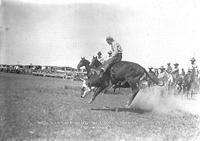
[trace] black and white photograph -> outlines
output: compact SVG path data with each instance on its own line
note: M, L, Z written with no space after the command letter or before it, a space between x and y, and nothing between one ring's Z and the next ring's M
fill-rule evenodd
M195 0L69 0L0 0L0 141L200 141L200 0Z

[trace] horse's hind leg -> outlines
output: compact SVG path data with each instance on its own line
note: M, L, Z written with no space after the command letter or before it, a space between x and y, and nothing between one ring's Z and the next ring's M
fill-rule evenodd
M134 86L136 87L132 88L132 92L133 94L130 99L128 103L127 104L128 108L130 106L133 100L139 91L139 90L138 86Z
M133 93L128 103L127 104L128 108L130 106L133 100L139 91L139 86L137 85L137 81L140 79L137 79L141 77L137 77L135 78L131 78L133 79L129 78L128 82L132 90L132 94Z

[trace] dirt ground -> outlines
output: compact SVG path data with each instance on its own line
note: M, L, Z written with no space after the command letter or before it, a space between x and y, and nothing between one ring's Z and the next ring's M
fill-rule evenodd
M91 95L89 95L83 99L80 96L80 90L81 82L60 79L26 75L4 73L0 73L0 141L49 141L76 140L119 141L169 141L176 141L200 140L200 114L198 104L197 95L192 99L187 99L183 96L175 96L171 94L160 95L164 92L162 88L155 87L151 89L140 91L133 103L131 108L125 108L126 103L131 95L131 89L123 89L114 93L112 89L106 94L102 94L97 97L93 104L87 104Z

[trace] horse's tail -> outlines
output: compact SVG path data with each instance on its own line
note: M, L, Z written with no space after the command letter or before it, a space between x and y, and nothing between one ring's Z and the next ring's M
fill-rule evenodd
M164 82L162 81L161 85L159 80L157 80L153 79L146 70L145 68L144 71L147 77L157 85L160 86L164 86ZM158 79L158 78L157 77L157 79Z

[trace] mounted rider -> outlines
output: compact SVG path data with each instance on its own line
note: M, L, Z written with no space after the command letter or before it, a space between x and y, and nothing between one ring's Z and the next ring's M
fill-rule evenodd
M197 60L193 57L190 61L191 61L192 69L191 67L191 72L192 76L195 76L193 78L195 82L199 82L199 74L198 67L195 62Z
M165 76L165 70L164 66L162 66L158 69L160 70L158 77L159 78L164 78Z
M100 50L97 54L97 57L98 61L102 63L103 64L104 63L104 59L102 58L102 54Z
M179 66L178 68L179 64L177 63L175 63L174 66L174 68L172 72L173 78L176 85L179 75Z
M147 69L149 69L148 74L149 72L149 76L153 78L155 76L155 72L153 71L153 67L151 66ZM148 86L152 86L150 85L154 84L153 81L152 82L149 78L147 81L148 82Z
M158 77L159 73L158 68L154 68L154 72L157 77Z
M167 65L167 70L165 70L169 73L172 73L172 70L171 63L167 63L168 67Z
M193 56L191 60L190 59L192 67L193 68L197 68L197 66L195 62L196 60Z
M148 72L151 77L154 77L156 75L154 71L152 70L154 69L151 65L148 69L150 70Z
M149 69L149 74L155 74L153 70L153 67L151 66L147 69Z
M181 71L181 75L183 78L186 74L184 69L182 67Z
M102 66L102 67L99 73L100 75L100 77L102 77L104 72L106 72L107 69L112 65L120 61L121 61L122 57L122 49L121 45L114 40L113 37L108 36L107 38L106 36L106 41L111 47L112 54L111 58L110 58L103 63Z
M197 60L193 57L190 61L191 61L191 69L194 73L195 71L195 75L197 72L197 66L195 62Z
M177 63L174 64L174 70L173 68L172 74L179 75L179 67L178 69L179 64Z

